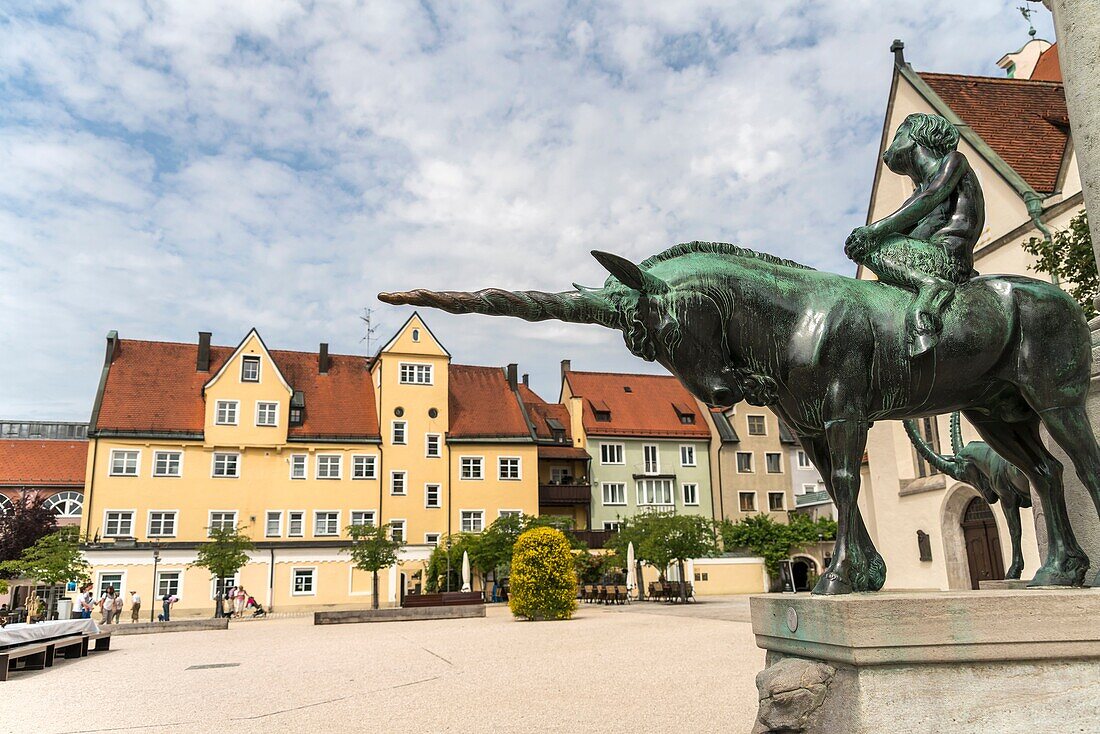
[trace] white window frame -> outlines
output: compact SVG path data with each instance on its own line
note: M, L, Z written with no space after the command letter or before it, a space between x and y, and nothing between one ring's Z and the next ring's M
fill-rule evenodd
M782 491L767 491L768 499L768 512L783 512L787 511L787 506L786 493ZM782 498L781 507L778 509L772 509L771 504L771 500L774 495L778 495Z
M240 574L238 572L231 576L221 577L220 579L217 577L211 578L210 585L210 600L213 601L215 597L219 580L223 580L223 592L228 591L229 589L239 585Z
M667 478L648 477L636 480L636 493L637 505L640 507L671 507L675 505L675 489L673 481ZM656 493L656 487L659 482L668 487L668 502L647 501L650 498L643 494L645 485L651 482L653 489L652 494L654 500L658 499Z
M406 385L434 385L434 366L430 363L400 362L398 369L399 384ZM405 379L407 375L410 379ZM408 375L405 374L408 369Z
M315 455L315 478L319 480L340 480L343 478L342 471L343 464L342 460L343 454L327 453L319 453ZM332 464L330 460L335 458L336 475L328 474L322 477L322 466L325 466L327 472L331 468Z
M643 458L642 467L642 473L649 475L657 475L661 473L660 450L659 444L643 444L642 449ZM653 460L653 469L649 468L649 461L647 456L650 452L652 450Z
M224 426L235 426L239 424L239 414L240 400L217 400L215 403L215 425ZM233 421L221 421L222 407L232 405L233 417Z
M183 600L183 593L185 574L183 569L162 568L157 571L154 583L156 590L156 598L152 601L158 605L164 596L161 592L161 581L163 575L172 574L176 574L176 590L174 594L178 599Z
M604 465L621 465L625 464L625 445L622 443L600 443L600 463ZM618 461L607 459L610 453L613 460L615 454L617 454Z
M237 510L209 510L208 513L207 532L209 538L209 533L213 528L214 523L213 518L214 514L224 515L228 514L232 516L232 523L230 527L234 528L238 527L238 520L239 514ZM224 522L220 524L224 529Z
M305 510L287 510L287 523L286 532L288 538L300 538L304 537L305 521L307 514ZM295 515L299 516L299 520L301 524L301 530L297 533L293 533L293 524Z
M400 527L401 537L401 542L407 542L407 521L403 518L391 518L388 524L390 525L390 538L393 539L394 535L394 529Z
M522 509L498 509L498 518L506 516L513 516L522 517L523 513Z
M434 509L442 508L442 485L438 483L425 483L424 487L425 495L425 508ZM430 504L429 488L434 487L436 491L436 504Z
M391 470L390 475L390 492L391 496L407 496L408 490L408 472L405 470ZM395 479L400 476L401 491L399 492L395 490Z
M116 592L121 596L124 594L127 577L127 571L123 570L101 569L96 572L95 601L102 597L105 587L103 576L119 576L119 584L115 586Z
M441 533L437 532L430 532L424 534L424 540L425 544L430 546L437 547L441 538Z
M814 467L807 452L805 450L799 449L797 452L797 464L799 469L813 469Z
M699 506L699 484L695 482L686 482L681 484L681 495L682 501L685 506ZM693 502L688 500L688 490L689 486L693 488L694 498Z
M279 415L279 402L275 401L256 401L255 406L255 424L259 427L277 427ZM261 422L261 406L274 406L273 418L272 422Z
M462 532L479 533L484 531L485 527L485 509L462 509L459 514L460 524L460 531ZM475 513L477 513L480 517L480 529L476 530L472 529L473 524L472 520ZM465 530L465 516L467 513L471 514L471 530Z
M308 479L308 470L309 458L308 454L291 454L289 464L289 478L292 480L304 480ZM296 476L295 471L295 460L300 458L302 460L301 464L302 470L301 476Z
M155 450L153 453L153 461L152 465L153 477L158 478L177 478L182 477L183 472L184 454L183 450ZM158 466L159 458L163 455L171 455L174 454L178 457L177 464L177 473L158 473Z
M438 433L425 433L425 458L442 458L442 435ZM431 450L433 437L435 440L435 454Z
M283 511L279 510L273 511L269 510L265 511L264 524L265 537L272 538L281 538L283 534ZM278 518L277 531L273 534L269 531L270 521L273 517Z
M737 451L735 458L735 469L737 473L744 474L751 474L755 473L754 458L753 452ZM741 466L740 457L743 455L749 456L749 467L748 471L742 471Z
M177 537L179 512L178 510L168 510L154 509L147 512L147 537L154 538L172 538ZM166 515L170 515L172 520L172 533L163 533L163 516L161 519L162 532L156 533L153 532L153 514Z
M522 481L522 461L520 456L498 456L498 481ZM504 476L504 462L508 462L515 461L516 476Z
M350 510L350 525L364 525L373 527L377 525L377 512L374 510ZM369 522L356 523L356 515L360 514L369 517Z
M408 421L403 419L401 420L391 420L391 445L407 445L408 441ZM400 426L401 441L398 440L398 432Z
M221 479L233 479L240 478L241 474L241 460L242 456L240 452L235 452L217 451L212 453L211 464L211 477ZM235 473L231 474L216 474L218 456L236 456L236 461L234 465Z
M141 449L112 449L110 453L108 468L108 476L135 477L140 476L141 458ZM124 471L120 472L115 472L115 456L121 454L132 454L136 454L134 469L133 472L125 471L127 467L123 465Z
M816 483L810 484L812 483L805 483L802 485L803 493L814 492L819 491Z
M622 523L618 521L603 521L603 531L609 531L618 532L621 528Z
M603 506L624 506L627 504L626 497L626 482L601 482L601 497ZM616 502L612 501L608 502L608 491L614 487L619 487L621 490L621 501Z
M317 567L292 567L291 571L290 586L292 596L317 596ZM299 577L299 572L309 572L310 584L309 591L301 591L297 590L297 581Z
M484 479L484 456L467 455L469 456L460 456L460 466L459 479L462 481L480 481ZM475 465L477 468L477 476L466 476L466 461L475 462L470 464L471 470Z
M377 456L370 454L357 454L352 456L352 480L377 480ZM361 464L365 471L361 477L357 473Z
M136 509L105 509L103 517L103 537L123 538L130 537L135 537L134 528L136 513ZM116 514L120 516L118 520L119 527L117 531L113 533L108 530L110 514ZM129 532L125 533L121 533L121 515L129 515Z
M680 463L681 467L697 467L696 447L691 444L681 444L679 448L680 456ZM690 455L690 461L685 461L685 454Z
M754 490L738 490L738 512L759 512L758 492ZM751 495L753 499L752 506L749 510L742 509L741 499L743 495Z
M765 473L772 474L781 474L785 473L783 467L782 452L765 452ZM773 456L778 458L778 471L774 472L770 471L769 458Z
M257 355L242 355L239 377L240 382L252 384L258 383L262 381L262 359ZM245 364L256 364L256 379L252 380L245 378Z
M340 519L341 513L339 510L315 510L313 514L313 537L339 537L341 529ZM318 525L322 515L326 516L325 520L326 524L326 532L318 532ZM332 533L327 531L327 527L330 522L333 515L335 515L335 529Z
M768 436L766 415L762 414L746 414L746 429L747 435L764 437ZM751 420L756 418L761 418L763 429L761 433L754 433L751 428L752 422Z

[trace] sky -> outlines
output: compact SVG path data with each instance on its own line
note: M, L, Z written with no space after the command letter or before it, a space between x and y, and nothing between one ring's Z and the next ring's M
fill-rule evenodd
M271 348L314 350L325 341L335 353L367 354L363 309L373 309L374 351L412 312L377 302L377 292L418 287L471 290L488 286L563 291L574 281L599 286L607 275L587 253L606 249L638 261L681 241L729 241L839 273L855 273L843 254L844 238L865 219L891 76L890 41L900 37L916 70L1004 76L994 63L1029 40L1015 0L692 2L439 2L207 1L0 2L0 345L0 419L88 420L101 369L107 331L126 338L195 342L199 331L212 331L217 344L235 346L254 325ZM557 400L559 360L584 370L660 371L628 353L619 334L600 327L424 312L428 325L460 364L519 365L545 399ZM1036 3L1038 37L1054 40L1050 15Z

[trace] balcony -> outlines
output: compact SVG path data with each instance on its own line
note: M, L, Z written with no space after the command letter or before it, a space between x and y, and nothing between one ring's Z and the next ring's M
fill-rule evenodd
M546 506L560 506L589 505L591 501L591 487L586 483L579 483L575 482L567 484L548 484L539 486L539 504Z
M819 490L821 491L809 492L795 496L796 507L803 507L823 504L831 501L826 490Z
M579 540L585 543L591 549L603 549L605 545L616 533L610 530L571 530L572 534Z

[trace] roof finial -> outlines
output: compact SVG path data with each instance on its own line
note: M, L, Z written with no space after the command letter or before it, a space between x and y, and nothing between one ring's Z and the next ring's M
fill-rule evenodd
M904 43L899 39L894 39L890 47L890 51L894 54L895 65L902 67L906 65L906 62L904 56Z

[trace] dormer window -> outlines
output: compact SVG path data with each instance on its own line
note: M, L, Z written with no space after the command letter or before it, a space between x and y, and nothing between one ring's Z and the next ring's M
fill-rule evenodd
M241 382L260 382L260 357L256 356L243 356L241 366Z
M560 443L564 443L566 439L564 426L561 422L553 418L547 418L547 424L550 430L551 436L554 441Z
M304 422L305 404L303 391L294 391L291 399L288 420L289 426L301 426Z
M593 410L595 420L598 422L611 422L611 410L609 405L603 400L595 400L589 402Z
M688 405L684 403L673 403L673 406L680 420L681 424L686 425L694 425L696 421L695 411Z

